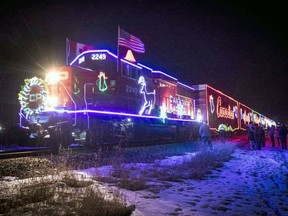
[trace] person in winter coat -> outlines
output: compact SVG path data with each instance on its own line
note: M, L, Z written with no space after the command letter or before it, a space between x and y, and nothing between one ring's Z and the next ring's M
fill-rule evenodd
M227 126L224 124L220 124L218 127L219 138L222 143L225 143L226 136Z
M250 150L254 150L256 149L255 144L255 139L254 134L255 128L252 122L251 121L247 128L248 135L248 139L250 146Z
M287 132L288 134L287 127L284 125L286 124L282 124L279 131L279 137L281 142L282 148L283 149L287 149L287 140L286 142L287 138Z
M280 126L277 126L275 129L275 137L277 141L278 145L279 146L280 146L280 142L281 144L279 134Z
M272 147L275 147L275 141L274 137L275 131L275 127L276 126L272 125L269 130L269 136L271 141Z
M261 150L262 146L262 142L261 140L262 138L261 133L261 129L259 125L257 124L255 124L254 137L255 142L255 146L257 150Z
M265 140L265 131L264 126L260 126L260 134L261 140L260 138L261 142L260 140L261 143L261 147L265 147L265 143L266 145Z
M208 126L207 122L203 122L199 129L199 134L201 138L201 139L203 142L208 144L210 148L211 150L212 148L212 142L211 137L209 124Z

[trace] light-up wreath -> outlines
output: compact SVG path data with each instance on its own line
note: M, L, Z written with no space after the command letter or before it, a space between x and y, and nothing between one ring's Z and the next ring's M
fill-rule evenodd
M32 77L34 78L24 80L25 84L25 85L21 87L21 90L18 95L18 99L20 103L21 106L21 110L23 110L27 117L34 114L39 114L44 108L46 102L48 91L47 87L45 83L42 79L36 77Z

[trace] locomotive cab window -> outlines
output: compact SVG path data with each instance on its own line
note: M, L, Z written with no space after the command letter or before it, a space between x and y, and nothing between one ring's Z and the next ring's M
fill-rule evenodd
M123 76L128 77L135 79L138 79L139 77L139 69L128 64L126 64L122 62L121 65L121 71Z

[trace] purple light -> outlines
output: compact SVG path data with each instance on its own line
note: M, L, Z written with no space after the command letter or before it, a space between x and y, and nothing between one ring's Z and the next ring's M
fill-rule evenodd
M70 114L85 113L91 113L107 115L127 116L130 117L137 117L144 118L157 119L161 120L161 118L160 117L143 115L133 114L129 113L115 112L109 111L91 110L87 109L81 110L73 110L75 111L70 110L66 110L60 109L62 110L56 109L48 109L50 110L45 110L42 112L51 112L66 113ZM196 120L188 119L184 119L168 118L168 120L177 121L193 122L197 122Z
M138 65L149 70L153 71L154 70L142 64L138 63L137 62Z
M85 51L77 56L70 64L71 65L73 65L75 61L77 61L79 58L88 53L96 53L94 52L98 53L101 52L105 52L109 54L111 56L112 56L117 59L117 56L109 51L107 50L87 50L89 51Z
M177 82L178 84L183 86L192 90L196 90L195 89L191 87L180 82Z
M152 73L159 73L172 79L177 80L177 78L171 76L161 71L154 71L153 69Z
M142 69L143 68L137 65L122 59L121 60L121 61L126 63L130 65L138 68L138 69Z

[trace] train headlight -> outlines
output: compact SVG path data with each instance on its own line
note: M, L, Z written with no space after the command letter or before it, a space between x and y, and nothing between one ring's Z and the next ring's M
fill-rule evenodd
M45 81L49 83L50 84L57 84L61 79L59 72L55 71L52 71L46 74L46 76Z

